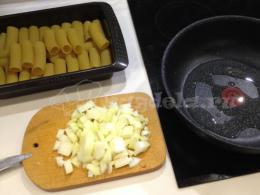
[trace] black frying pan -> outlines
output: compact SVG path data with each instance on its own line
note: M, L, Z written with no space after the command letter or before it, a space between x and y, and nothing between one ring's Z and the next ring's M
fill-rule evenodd
M260 85L260 20L254 18L239 16L219 16L198 21L188 26L179 32L171 41L165 51L162 62L162 75L164 86L168 96L174 98L177 103L175 109L186 123L192 127L190 129L206 139L226 148L248 153L260 153L260 92L258 88Z

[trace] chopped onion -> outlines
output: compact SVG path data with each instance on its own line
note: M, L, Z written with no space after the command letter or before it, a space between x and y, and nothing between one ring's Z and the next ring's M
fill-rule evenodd
M93 173L94 176L97 176L101 174L100 172L100 168L97 166L93 164L87 164L86 168Z
M127 165L130 163L132 159L127 157L123 157L125 158L120 158L114 161L112 161L115 167L115 168L119 168Z
M64 161L62 156L57 156L56 158L56 162L58 166L62 167L64 165Z
M134 157L133 157L129 163L129 167L131 168L139 164L141 160L140 158Z
M114 153L118 153L122 152L126 150L125 142L123 138L121 137L114 137L111 142L111 146L113 154Z
M94 150L94 156L96 160L98 160L102 159L103 155L104 156L106 148L107 147L105 142L104 141L102 142L103 141L99 141L95 143Z
M65 130L67 131L65 131L67 135L67 136L72 143L75 143L77 141L77 137L72 130L68 129Z
M94 107L95 107L95 103L93 101L90 101L86 102L86 103L79 107L78 107L77 111L81 113L82 113Z
M63 129L59 129L56 136L57 139L60 139L62 135L64 135L65 130Z
M54 145L53 150L58 150L59 147L61 142L57 140L56 141Z
M71 162L74 166L79 167L80 167L81 164L77 157L75 157L71 159Z
M111 161L108 165L108 173L111 174L113 170L113 165Z
M69 156L71 154L72 150L72 144L69 142L65 142L67 141L63 142L61 140L61 142L58 148L58 153L65 156Z
M149 136L150 135L150 131L148 129L144 129L141 133L142 136Z
M108 164L106 163L101 162L100 165L100 170L101 174L105 173L108 168Z
M146 118L133 109L130 103L119 105L115 102L110 103L108 107L97 107L93 101L89 101L78 107L72 114L66 129L59 129L56 136L56 140L54 144L53 150L56 150L58 154L62 155L56 157L56 162L59 167L63 166L66 174L69 174L73 172L73 166L87 169L87 176L90 177L98 176L107 172L108 174L112 173L113 168L117 169L128 165L130 168L138 165L141 159L136 157L137 155L146 151L150 147L149 138L150 133L151 133L147 127L148 121ZM63 160L63 156L70 157L65 161Z
M68 174L72 173L73 171L73 167L71 161L72 160L66 160L65 162L64 160L64 165L65 173Z
M88 171L88 177L90 177L90 178L94 176L94 174L90 171Z
M64 135L60 135L58 139L60 142L65 143L63 142L68 142L69 144L70 141L67 135L63 134Z
M150 145L149 142L145 141L140 141L136 142L134 150L135 154L136 155L137 155L147 150Z

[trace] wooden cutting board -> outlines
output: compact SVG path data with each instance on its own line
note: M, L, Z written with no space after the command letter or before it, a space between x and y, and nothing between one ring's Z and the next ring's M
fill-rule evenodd
M151 145L148 151L140 155L142 161L135 167L131 168L127 167L123 167L115 170L114 168L111 174L106 173L98 177L88 178L86 170L81 168L74 168L74 172L70 175L66 175L63 168L57 166L55 159L57 153L52 149L55 142L57 130L61 128L65 128L72 112L78 106L86 101L68 102L63 104L47 106L39 111L30 121L25 133L22 148L22 153L32 153L32 157L22 163L27 175L35 185L43 189L49 191L55 191L69 189L81 186L98 183L131 176L153 171L161 167L165 161L166 153L165 143L159 120L155 106L152 99L147 95L143 93L132 93L130 94L116 95L114 96L97 98L93 100L98 106L105 106L112 102L117 102L120 104L127 103L131 103L133 108L149 119L148 127L151 131L150 141Z

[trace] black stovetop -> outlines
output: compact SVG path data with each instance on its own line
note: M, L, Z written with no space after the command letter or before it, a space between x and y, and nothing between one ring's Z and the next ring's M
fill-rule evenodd
M163 88L160 71L162 55L168 43L175 34L181 29L187 25L197 20L208 17L219 15L245 15L260 18L260 0L164 0L128 0L129 6L131 12L144 61L153 93L157 106L167 145L177 182L179 187L183 187L203 183L220 180L256 172L260 172L260 155L249 155L231 152L223 148L220 148L205 141L193 133L182 121L173 110L166 109L161 106L161 100L166 96Z

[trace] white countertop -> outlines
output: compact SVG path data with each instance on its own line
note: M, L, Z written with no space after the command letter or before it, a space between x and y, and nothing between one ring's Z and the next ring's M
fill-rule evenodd
M68 87L62 90L54 90L26 96L4 100L0 100L0 158L20 153L23 135L27 125L31 118L38 110L44 106L71 100L84 99L115 94L134 92L144 92L151 95L151 91L139 48L132 21L126 0L106 0L113 8L119 21L125 40L128 52L129 60L129 66L125 71L117 73L111 79L97 83ZM177 186L169 156L167 155L166 163L162 168L156 171L142 175L113 181L109 182L65 191L52 193L66 195L80 195L91 194L100 195L133 194L138 195L138 194L189 195L255 195L260 194L260 173L245 176L217 182L211 183L180 189ZM27 177L22 167L19 167L0 174L0 195L27 195L50 194L48 192L43 191L34 185ZM20 3L14 3L4 4L8 1L0 0L0 15L36 10L65 5L76 4L90 1L84 0L35 0L31 1L19 0L15 0Z

